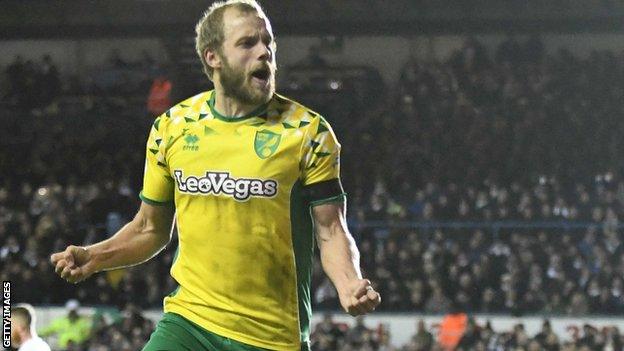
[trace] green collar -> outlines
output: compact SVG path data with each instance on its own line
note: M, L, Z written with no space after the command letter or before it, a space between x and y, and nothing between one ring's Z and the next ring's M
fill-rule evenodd
M260 106L254 110L244 116L238 117L225 116L220 113L214 108L216 92L213 91L210 98L207 102L212 113L214 117L220 120L227 122L237 122L258 116L264 112L267 108L270 102L270 101Z

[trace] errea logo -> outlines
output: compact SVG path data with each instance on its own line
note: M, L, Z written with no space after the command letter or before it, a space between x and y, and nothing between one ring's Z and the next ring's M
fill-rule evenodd
M182 170L176 169L174 174L178 189L181 193L203 195L223 195L231 197L238 201L246 201L251 197L264 197L268 198L273 197L277 194L277 187L278 183L274 180L267 180L248 178L235 178L231 177L229 172L217 172L207 171L204 176L199 177L190 175L185 178Z
M188 151L198 151L199 147L197 144L199 140L198 136L194 134L187 134L184 138L185 145L183 146L183 150Z

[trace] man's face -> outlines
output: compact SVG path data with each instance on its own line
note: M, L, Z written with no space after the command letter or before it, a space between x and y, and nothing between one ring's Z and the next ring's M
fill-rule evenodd
M258 105L268 102L275 90L275 44L270 23L263 17L254 12L250 13L243 13L233 8L228 8L223 15L224 29L224 41L221 48L217 53L222 63L218 78L226 95L236 99L242 103L250 105Z

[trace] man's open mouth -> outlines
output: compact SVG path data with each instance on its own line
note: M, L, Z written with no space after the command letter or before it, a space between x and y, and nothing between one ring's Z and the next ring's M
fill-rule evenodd
M252 77L264 82L268 81L269 78L271 73L269 68L267 67L262 67L253 71L251 74Z

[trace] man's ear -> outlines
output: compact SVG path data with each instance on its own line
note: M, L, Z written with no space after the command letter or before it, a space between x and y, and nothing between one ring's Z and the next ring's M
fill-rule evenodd
M216 50L211 50L207 49L205 52L204 57L207 63L210 67L214 69L223 67L222 66L222 62L221 57L217 52Z

